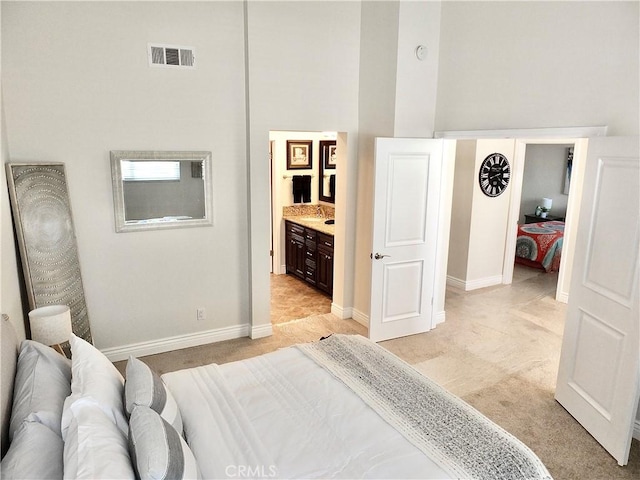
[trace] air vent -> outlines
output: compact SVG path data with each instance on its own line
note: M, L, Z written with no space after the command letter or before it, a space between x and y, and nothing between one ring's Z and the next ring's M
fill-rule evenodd
M158 67L183 68L195 68L195 60L194 49L191 47L156 44L148 44L148 56L150 66Z

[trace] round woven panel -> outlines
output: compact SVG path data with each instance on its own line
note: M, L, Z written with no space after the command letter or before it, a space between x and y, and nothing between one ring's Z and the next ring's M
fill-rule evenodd
M13 166L12 173L24 244L23 248L28 270L28 281L31 285L34 304L32 308L61 304L70 306L72 321L72 329L75 334L89 342L92 342L89 322L85 300L73 224L68 196L64 165L35 165Z

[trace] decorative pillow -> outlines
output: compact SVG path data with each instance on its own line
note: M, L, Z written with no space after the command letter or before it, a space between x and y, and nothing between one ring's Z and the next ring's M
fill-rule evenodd
M130 356L128 360L126 369L125 392L125 400L126 410L130 415L136 406L145 406L150 408L159 414L163 418L172 425L179 434L183 436L183 425L181 415L176 402L174 398L160 377L154 372L144 363L140 360Z
M64 479L131 479L135 478L128 450L126 435L118 428L103 410L93 399L86 397L74 402L69 408L70 422L68 427L64 444Z
M24 421L16 431L10 447L0 465L0 475L4 480L13 479L47 479L62 478L63 472L63 441L59 435L46 426L38 422Z
M65 399L71 392L71 365L70 361L48 346L29 340L24 340L21 345L14 385L14 394L9 433L10 439L14 438L16 432L26 418L44 424L54 432L61 436L61 418Z
M143 480L148 479L158 480L167 479L197 479L201 478L195 458L182 436L165 420L156 412L145 406L135 406L130 418L129 446L132 462L138 478Z
M63 438L66 442L66 430L70 423L69 407L80 398L90 397L119 428L126 434L128 430L128 426L124 411L123 399L124 379L112 363L96 348L84 340L72 334L70 340L72 355L72 371L71 394L65 401L62 422L62 432Z

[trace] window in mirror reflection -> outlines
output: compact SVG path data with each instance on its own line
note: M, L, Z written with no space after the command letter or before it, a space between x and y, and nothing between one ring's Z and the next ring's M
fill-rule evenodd
M123 181L168 181L172 180L176 181L180 181L180 168L179 161L138 161L124 160L121 162Z

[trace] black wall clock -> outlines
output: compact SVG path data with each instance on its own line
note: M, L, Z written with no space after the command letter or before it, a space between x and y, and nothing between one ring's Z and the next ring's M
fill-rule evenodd
M479 175L479 181L480 187L484 194L490 197L497 197L504 191L508 184L510 179L510 166L506 157L499 153L492 153L485 158L480 166Z

